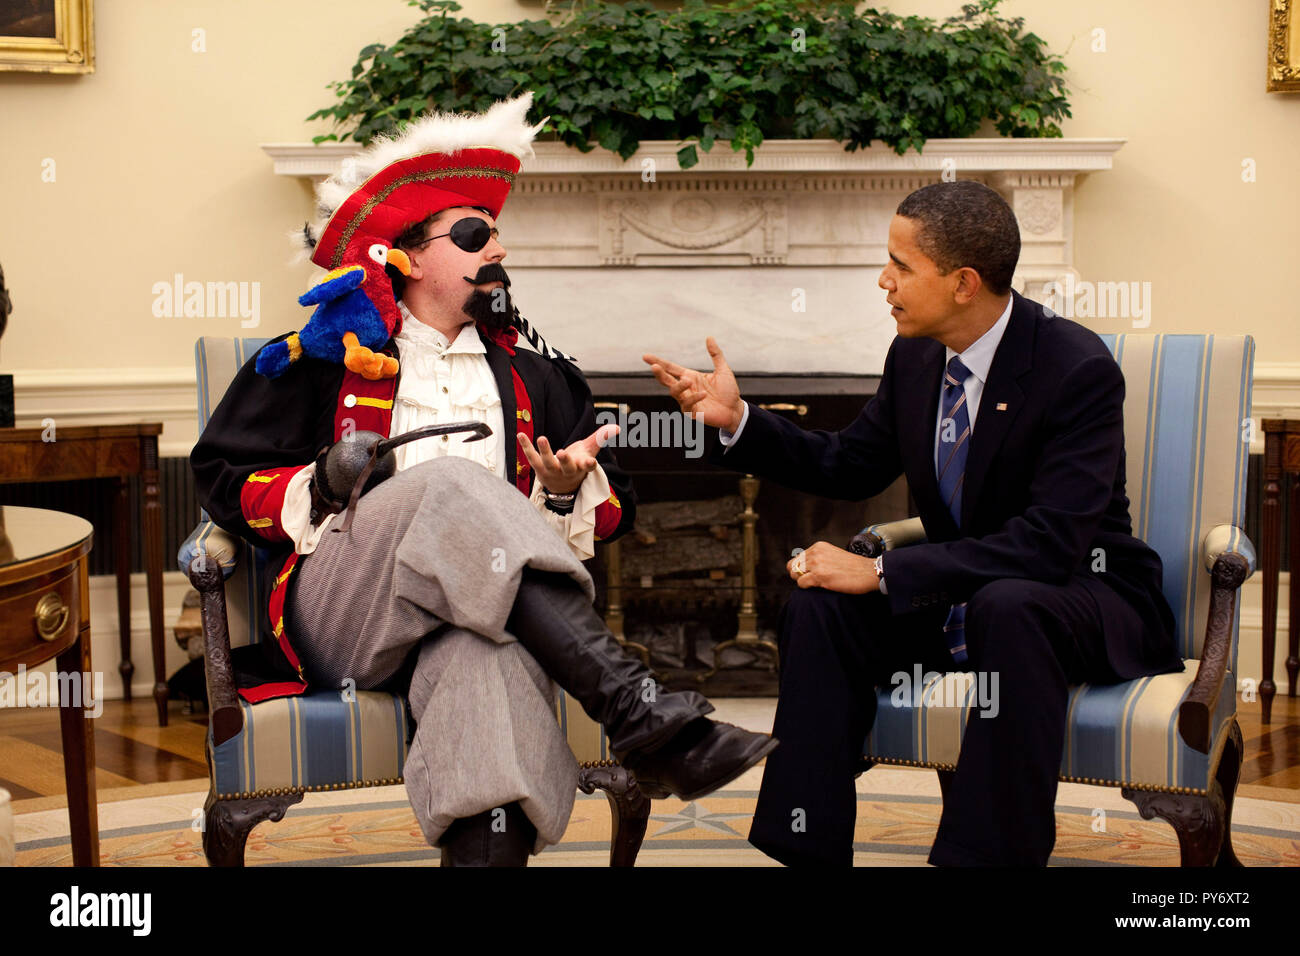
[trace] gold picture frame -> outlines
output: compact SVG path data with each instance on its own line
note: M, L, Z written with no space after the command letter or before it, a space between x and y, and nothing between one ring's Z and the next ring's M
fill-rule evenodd
M1268 92L1300 92L1300 17L1300 3L1295 0L1270 0L1267 88Z
M22 71L52 73L90 73L94 71L93 0L0 0L0 71Z

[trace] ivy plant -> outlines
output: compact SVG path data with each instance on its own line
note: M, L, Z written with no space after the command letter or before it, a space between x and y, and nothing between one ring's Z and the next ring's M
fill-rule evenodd
M679 10L663 12L644 0L625 3L584 0L555 5L555 19L488 24L451 16L462 7L454 0L407 0L427 14L392 45L371 44L360 51L350 79L331 84L338 101L307 118L333 120L336 132L314 137L316 143L347 138L364 144L429 110L478 112L529 89L535 94L531 119L552 118L541 138L554 138L585 152L600 147L630 158L643 139L678 141L680 166L690 168L718 140L727 141L752 164L754 148L770 137L836 139L852 151L880 140L900 154L922 147L928 138L972 137L986 120L1004 137L1060 137L1059 120L1070 115L1063 61L1018 19L999 16L999 0L976 0L942 22L839 2L828 5L807 0L732 0L724 5L687 0Z

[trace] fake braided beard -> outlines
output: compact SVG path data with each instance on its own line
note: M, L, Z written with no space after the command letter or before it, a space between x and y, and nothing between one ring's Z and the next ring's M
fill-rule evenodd
M510 324L513 313L513 304L508 291L503 286L489 291L473 290L462 307L464 313L490 331L497 332L505 330Z

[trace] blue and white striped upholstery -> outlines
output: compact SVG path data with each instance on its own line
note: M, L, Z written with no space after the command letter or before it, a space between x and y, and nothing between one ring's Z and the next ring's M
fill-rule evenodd
M277 789L306 790L400 782L407 750L407 702L399 695L361 691L349 702L337 691L331 690L251 704L240 701L245 724L239 733L216 748L209 729L208 746L215 790L224 800ZM258 574L268 553L215 527L206 513L177 556L184 572L200 549L220 564L226 577L227 612L232 646L250 643L249 609L262 607ZM269 339L204 337L196 343L199 431L204 427L238 370ZM584 763L610 759L604 729L584 712L580 705L561 690L555 712L577 761Z
M400 781L407 750L407 703L401 696L376 692L358 692L347 702L338 690L330 690L250 704L240 700L245 725L239 733L212 751L212 767L217 794L228 798L260 791L279 789L312 790Z
M1126 485L1135 536L1147 542L1162 557L1164 591L1175 614L1178 644L1188 664L1185 673L1154 676L1112 686L1083 685L1071 689L1062 779L1119 786L1203 793L1208 789L1236 706L1235 690L1240 603L1233 624L1231 656L1217 711L1212 718L1210 755L1188 748L1177 732L1178 709L1196 675L1206 630L1211 586L1209 571L1217 554L1235 550L1255 566L1254 550L1243 532L1254 348L1251 336L1119 334L1101 336L1121 367L1125 380ZM980 709L980 695L972 674L951 674L922 682L926 688L915 695L879 688L876 722L863 750L871 760L951 769L956 764L968 714Z

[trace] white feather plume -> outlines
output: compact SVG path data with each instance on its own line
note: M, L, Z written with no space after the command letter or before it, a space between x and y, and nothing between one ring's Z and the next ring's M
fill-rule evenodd
M317 188L317 220L309 226L312 235L319 237L333 212L359 187L375 174L394 162L431 152L453 154L470 148L492 148L508 153L522 160L533 156L532 141L550 117L530 127L526 118L533 96L530 90L511 100L499 101L483 114L431 113L409 124L399 133L378 137L360 153L344 160L342 170L319 184ZM294 232L296 243L306 247L303 229Z

